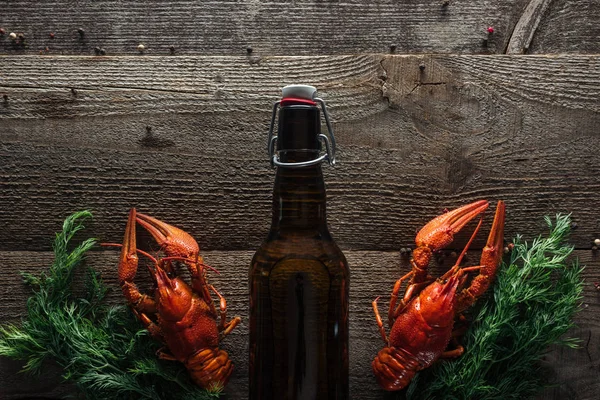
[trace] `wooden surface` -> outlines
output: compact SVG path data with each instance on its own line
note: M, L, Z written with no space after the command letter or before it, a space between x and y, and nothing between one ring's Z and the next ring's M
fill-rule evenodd
M16 271L40 272L49 266L52 237L68 213L89 208L96 216L87 231L103 240L121 241L127 210L133 206L190 231L198 240L207 260L223 273L213 280L227 297L230 313L242 315L244 321L223 346L235 354L237 370L228 390L228 399L245 399L247 387L247 273L249 260L269 228L273 171L268 168L266 137L272 104L286 83L315 84L328 104L338 143L338 167L325 169L330 228L351 264L351 376L353 399L386 399L374 382L368 364L381 345L369 304L376 295L388 296L394 280L409 268L398 255L399 248L413 245L415 231L441 211L481 198L507 201L506 239L518 232L531 238L544 230L543 216L569 211L576 225L571 238L581 262L587 265L584 303L572 335L583 339L580 350L553 349L543 363L558 386L542 394L542 399L597 399L600 391L600 294L592 284L600 281L600 253L591 251L593 240L600 237L597 194L600 190L600 23L598 0L467 0L355 1L77 1L52 0L41 2L0 0L0 117L0 266L0 323L21 318L28 293ZM18 375L19 363L0 359L0 399L61 398L75 392L73 387L60 383L60 372L51 365L40 379ZM116 261L114 252L94 251L89 260L110 282ZM464 245L464 233L452 247ZM485 234L473 246L481 249ZM10 33L23 34L12 41Z
M480 198L507 200L507 239L518 232L531 237L543 230L542 216L571 211L578 226L571 239L588 265L589 283L597 279L598 259L590 257L592 242L600 230L596 202L591 194L599 189L598 95L600 91L598 56L366 56L264 57L254 64L244 57L76 57L4 56L0 71L8 101L0 108L1 124L0 205L0 253L14 271L32 265L42 270L53 235L66 215L76 210L90 208L96 216L88 229L102 240L120 241L128 208L134 206L192 232L220 269L228 270L229 279L219 283L231 301L230 310L246 318L246 278L249 258L268 230L273 173L267 166L264 142L272 104L282 83L312 81L328 102L339 144L339 166L326 169L331 229L352 263L352 386L362 398L382 398L369 372L369 363L379 344L368 305L374 296L390 292L392 282L398 275L396 250L413 243L415 231L440 211ZM566 383L551 395L560 399L568 389L574 399L588 399L597 389L600 327L593 311L578 316L581 328L575 334L591 343L583 351L562 351L549 356L558 381ZM5 300L0 315L17 319L27 298L15 273L4 275ZM4 392L16 399L30 394L33 386L21 384L14 363L2 364ZM245 351L237 351L239 370L229 389L231 398L245 398ZM245 321L226 346L230 349L247 349ZM59 396L70 388L47 386L50 378L42 380L38 395ZM588 283L585 299L594 311L598 306L598 292ZM485 234L474 245L480 248Z
M376 400L384 398L384 392L379 389L374 381L370 368L370 363L382 345L370 304L375 297L382 296L382 303L387 300L396 278L409 270L408 261L397 252L363 251L346 251L345 254L351 267L350 318L350 344L351 386L354 399ZM558 348L545 355L545 362L558 387L547 391L542 398L569 399L596 399L600 374L598 370L600 338L597 333L600 326L600 305L598 301L599 293L590 283L600 280L600 274L596 267L600 259L600 254L585 250L574 252L581 263L589 266L584 273L587 283L582 308L576 319L579 328L570 334L582 339L581 348L577 350ZM205 253L205 262L219 269L220 275L212 275L211 282L222 292L227 294L229 315L243 315L243 321L223 343L223 348L229 351L236 366L233 378L227 389L228 399L244 399L247 386L248 310L246 277L240 271L246 271L254 251L210 251ZM2 258L15 269L0 276L0 314L13 321L23 314L25 307L23 300L29 293L29 289L20 283L19 270L35 272L42 270L51 262L52 254L48 252L15 252L2 252ZM47 379L32 382L24 376L12 374L18 364L2 362L0 366L0 394L4 400L20 399L26 396L68 393L71 388L60 384L60 379L50 374ZM117 285L115 270L118 259L118 251L94 251L88 257L88 265L100 271L107 283L113 286ZM453 260L448 253L444 265L432 265L433 271L440 273L450 266ZM110 301L121 301L118 289L109 296ZM479 255L473 252L469 255L475 261Z
M503 54L517 26L517 33L523 29L522 15L529 16L526 7L540 0L450 0L446 6L442 0L414 0L401 2L388 0L310 1L183 1L153 0L141 2L132 0L118 1L84 1L50 0L34 4L27 0L15 1L1 0L0 26L7 32L0 39L0 54L37 54L41 52L53 55L66 54L91 55L101 48L109 55L137 55L139 43L145 46L145 55L169 55L173 46L175 54L220 55L245 55L249 46L256 55L298 55L376 53L393 51L400 52ZM528 50L530 54L555 53L598 53L600 29L597 23L600 13L596 0L553 0L547 8L537 8L529 30L535 31L538 22L541 34L537 35ZM23 34L23 40L12 41L8 36L11 32ZM491 26L495 32L489 36L486 29Z
M340 244L347 249L392 251L413 243L415 230L440 211L481 198L508 201L507 233L537 234L543 226L541 215L570 211L581 228L572 235L577 248L590 248L600 229L596 203L590 194L600 189L599 124L600 67L597 56L369 56L271 57L252 65L243 58L201 57L104 58L82 57L4 57L0 68L8 101L0 110L2 116L0 217L6 229L0 232L0 250L46 250L58 223L73 210L90 209L95 212L94 233L104 240L119 238L126 213L132 205L182 227L198 237L202 249L256 249L268 228L273 174L267 165L265 141L272 104L282 83L313 81L328 101L339 143L339 167L326 169L330 220ZM19 78L7 72L21 70ZM77 87L75 97L69 88Z

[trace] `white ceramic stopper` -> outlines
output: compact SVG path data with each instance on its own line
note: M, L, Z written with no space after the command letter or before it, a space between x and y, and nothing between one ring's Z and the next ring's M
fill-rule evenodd
M317 89L315 87L307 85L289 85L282 88L282 98L298 98L302 99L313 100L316 96Z

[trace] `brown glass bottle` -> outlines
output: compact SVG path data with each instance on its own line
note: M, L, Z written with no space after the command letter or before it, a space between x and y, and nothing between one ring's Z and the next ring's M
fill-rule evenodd
M346 260L329 233L326 218L326 198L321 163L298 168L278 167L274 185L272 226L266 240L257 251L252 261L250 275L250 400L303 400L348 399L348 302L349 272ZM315 105L281 101L277 146L281 163L294 163L312 161L319 156L320 111Z

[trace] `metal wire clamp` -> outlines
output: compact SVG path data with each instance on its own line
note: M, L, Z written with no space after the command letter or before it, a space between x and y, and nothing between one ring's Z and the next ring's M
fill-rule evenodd
M321 105L322 112L325 120L329 135L329 137L321 133L318 135L318 139L325 144L326 151L327 152L312 160L300 162L282 162L279 160L278 151L276 151L277 137L273 134L278 107L280 106L281 100L274 103L269 131L268 142L268 151L272 169L276 167L293 168L298 168L315 165L327 160L328 165L335 166L335 159L336 145L335 138L332 126L326 107L324 100L320 98L314 98L313 100Z

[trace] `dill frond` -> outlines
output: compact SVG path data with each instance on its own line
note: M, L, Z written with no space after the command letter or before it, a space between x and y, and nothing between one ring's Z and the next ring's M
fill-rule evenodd
M30 373L38 373L45 361L51 360L64 368L63 378L75 383L85 398L94 400L122 398L133 399L214 399L219 397L219 390L207 391L194 385L184 367L179 363L157 360L156 353L160 345L154 341L127 307L107 304L103 301L108 289L94 270L88 269L84 282L85 292L82 296L75 296L72 290L75 269L82 263L86 253L97 243L94 239L87 239L70 250L73 236L84 227L83 222L92 215L88 212L82 211L69 216L64 222L62 231L56 234L54 245L55 259L48 271L37 276L22 273L25 283L33 287L33 293L27 302L27 315L20 325L12 324L0 326L0 356L26 361L23 370Z
M569 216L558 214L554 222L549 217L544 218L551 231L547 237L538 237L530 243L523 241L521 236L516 236L509 262L502 264L490 296L483 299L463 340L466 351L460 358L450 361L442 361L432 368L419 373L407 390L406 397L411 400L422 399L478 399L483 400L532 398L548 384L541 371L539 362L550 345L561 344L572 347L576 345L576 339L563 337L573 326L573 316L578 311L582 297L583 283L581 276L582 270L577 261L569 265L567 260L574 248L565 243L570 230L571 221Z

